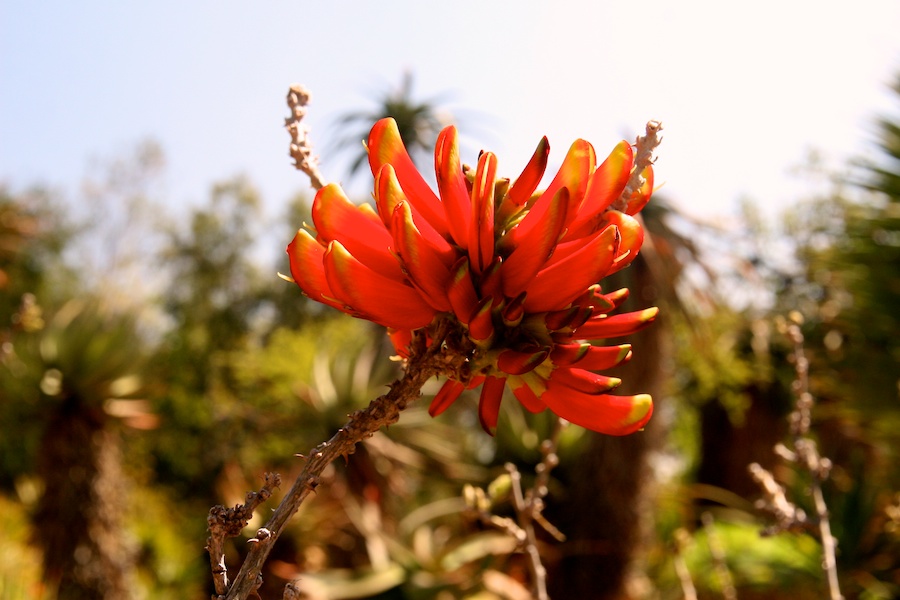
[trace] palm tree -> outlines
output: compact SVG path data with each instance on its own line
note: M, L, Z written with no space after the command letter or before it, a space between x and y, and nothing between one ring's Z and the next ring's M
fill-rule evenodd
M356 150L356 155L348 170L351 179L367 161L367 153L361 142L367 138L371 126L380 119L392 116L397 123L401 138L414 161L430 160L437 137L442 128L447 125L448 118L441 115L435 99L425 100L416 100L413 96L413 76L411 72L406 71L398 87L388 90L375 99L376 107L372 110L352 111L337 117L337 127L348 132L337 138L333 144L335 150L352 149Z
M108 314L97 301L72 300L59 309L38 336L29 362L40 375L39 400L45 425L35 469L45 485L34 516L35 541L44 551L44 579L60 599L105 599L134 597L133 580L134 556L122 533L128 486L122 473L119 434L114 424L117 416L136 427L152 426L152 416L144 411L144 402L124 398L140 390L139 367L142 351L136 340L136 320L129 316Z

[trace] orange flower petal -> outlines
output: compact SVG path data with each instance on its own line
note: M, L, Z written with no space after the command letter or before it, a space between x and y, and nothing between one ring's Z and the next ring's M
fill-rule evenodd
M477 167L471 195L471 214L468 247L470 262L475 272L479 274L485 271L494 260L494 195L497 164L496 156L488 151L480 155Z
M292 278L306 295L312 299L343 311L347 312L343 304L336 300L325 276L323 261L325 248L304 229L300 229L292 241L287 247Z
M472 228L472 212L468 190L460 161L457 131L454 126L449 126L440 131L435 150L435 171L441 199L451 235L456 244L465 250L470 242L469 233Z
M507 303L502 309L501 315L503 322L506 327L515 327L519 325L523 319L525 314L524 305L525 293L523 292Z
M572 330L584 323L587 319L591 317L591 311L585 307L574 305L561 310L551 311L546 313L544 319L544 323L549 331L560 331L568 329Z
M393 225L393 212L400 203L406 203L420 232L437 251L446 265L451 266L456 259L456 252L453 248L429 223L406 197L396 177L396 173L391 165L385 165L376 177L375 182L375 194L377 212L387 229L391 229Z
M404 193L409 200L436 231L443 235L448 234L449 230L442 204L418 171L410 157L403 143L396 123L392 117L378 120L371 130L368 141L368 158L373 175L378 174L383 166L387 164L392 165Z
M615 210L610 210L605 213L604 219L609 223L616 226L621 236L621 241L617 255L609 274L615 273L630 264L637 256L641 248L644 237L643 229L637 218Z
M447 295L448 284L451 278L450 270L444 265L438 252L420 233L414 222L408 203L404 202L395 207L392 229L395 247L413 284L423 291L422 297L438 311L448 311L452 308Z
M312 217L319 238L326 243L338 239L354 257L370 268L389 278L402 281L403 275L398 262L389 250L392 241L389 233L377 217L355 205L348 199L338 184L329 184L317 192L312 209Z
M436 312L413 287L383 276L368 267L351 255L339 241L332 241L324 255L324 269L328 283L337 298L363 315L368 319L390 328L401 329L417 329L430 323Z
M580 337L596 340L629 335L641 330L654 321L660 311L656 306L643 310L611 316L601 315L592 318L576 330L576 334Z
M454 266L451 272L452 276L449 286L448 295L454 313L459 321L464 324L469 324L469 320L478 305L478 297L471 278L468 259L462 257Z
M407 329L403 329L401 330L389 330L388 335L391 342L398 356L402 358L409 358L409 351L412 340L412 331Z
M596 395L580 393L551 380L546 391L540 399L557 415L575 424L603 434L620 436L632 433L642 428L652 416L653 406L651 397L646 394L632 396Z
M524 384L520 386L512 388L513 393L516 398L522 405L527 410L532 413L536 414L546 410L547 406L535 393L528 385ZM510 378L510 383L512 380L518 378Z
M498 223L504 223L524 205L534 193L542 178L547 165L550 147L548 139L543 137L525 168L509 189L498 210Z
M602 375L579 368L574 368L562 367L554 370L549 381L565 386L582 393L595 395L605 393L617 387L622 383L621 379Z
M533 208L509 235L515 247L501 266L502 287L504 296L514 298L526 289L554 252L565 220L568 192L567 188L561 188L552 202Z
M627 142L623 141L618 144L604 161L590 177L585 194L584 201L577 214L568 225L568 232L564 239L577 239L585 236L599 229L601 225L604 211L621 195L629 179L634 159L633 149Z
M492 298L488 296L479 301L474 312L469 319L469 337L477 344L483 347L489 347L494 335L495 331L492 320Z
M583 202L590 175L594 172L596 165L596 154L591 144L585 140L579 139L572 144L557 174L544 194L554 194L560 189L564 187L569 190L567 213L567 223L575 218Z
M616 366L630 358L631 354L631 344L626 344L615 346L594 346L588 343L579 344L559 344L555 345L550 355L551 361L558 366L577 365L578 368L594 371L608 369Z
M629 288L620 288L619 290L603 295L605 300L612 304L612 308L614 309L619 307L626 301L630 294Z
M506 379L492 376L487 376L483 384L479 404L479 416L481 424L484 430L493 436L497 426L500 407L504 388L506 383Z
M493 298L493 302L492 307L495 308L505 301L502 289L501 269L502 264L499 260L491 264L488 269L481 274L479 289L481 298L489 296Z
M539 272L528 286L525 307L528 312L544 312L567 306L590 286L605 276L613 262L618 244L618 233L614 227L609 227L592 239L580 250L561 261Z
M447 380L435 396L430 405L428 411L431 417L435 417L444 412L452 403L456 401L461 394L466 388L464 384L454 380Z
M605 295L601 293L601 289L599 284L594 284L588 288L582 296L573 301L573 305L575 305L591 309L591 316L603 313L607 313L617 308Z
M497 368L503 372L512 375L521 375L531 371L544 362L549 353L549 348L542 348L532 352L526 352L510 349L505 350L500 353L497 359Z
M649 165L642 171L641 175L644 181L640 188L633 193L631 197L627 202L625 212L630 215L635 215L646 206L652 194L654 182L654 174L652 165Z

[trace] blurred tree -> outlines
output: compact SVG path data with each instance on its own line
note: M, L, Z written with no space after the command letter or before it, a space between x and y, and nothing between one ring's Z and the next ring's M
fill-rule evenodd
M114 312L83 290L91 268L80 261L78 270L68 265L68 253L82 240L56 195L36 188L13 197L4 190L0 204L4 232L0 233L0 263L5 282L0 288L0 310L3 359L0 363L0 455L0 483L37 491L24 494L26 501L36 500L32 517L34 543L42 549L44 584L58 598L129 598L135 594L132 577L134 555L127 547L122 518L128 489L120 470L119 436L114 417L126 417L131 425L148 424L142 403L128 404L122 397L137 391L139 359L144 347L138 337L134 316ZM75 295L84 300L68 300Z
M3 281L0 285L0 488L11 489L18 478L30 472L33 467L43 422L35 407L22 399L31 396L33 381L18 377L31 367L19 357L19 347L29 335L40 330L44 325L43 306L56 304L59 299L72 291L73 274L63 263L61 254L71 238L71 230L65 223L64 212L60 207L55 196L46 190L35 189L19 193L0 188L0 277Z
M859 175L850 178L850 190L839 187L832 197L812 205L805 223L812 226L802 240L800 255L806 267L801 281L807 293L805 334L810 351L812 392L819 398L820 442L824 453L836 463L829 503L833 530L840 541L838 562L850 583L847 592L875 594L880 588L890 595L900 594L900 583L895 576L900 570L900 538L886 526L900 484L900 473L897 469L900 425L900 298L900 113L877 121L877 157L863 164ZM869 193L856 201L845 199L859 189ZM894 85L895 101L900 101L900 75Z
M166 215L161 203L165 170L165 156L159 143L151 139L145 139L114 155L93 160L82 182L78 202L70 209L82 234L67 252L69 261L80 266L79 275L82 287L102 293L106 304L144 312L145 319L159 310L151 301L163 285L162 271L154 266L150 258L158 251L163 240L161 233Z
M780 217L782 230L769 234L752 212L745 212L749 241L732 245L746 249L745 257L736 256L744 289L733 288L742 293L755 284L768 291L761 302L745 310L725 305L706 321L715 333L707 345L679 347L679 392L701 408L702 455L697 474L698 481L727 489L717 499L736 509L739 496L756 495L745 468L748 462L773 461L772 447L787 432L784 417L792 407L790 388L795 369L787 362L788 347L772 323L793 310L803 314L811 390L816 399L814 430L822 453L835 463L826 491L832 529L839 541L838 563L846 597L888 598L900 593L896 578L900 543L893 521L900 475L896 468L900 426L900 345L897 307L900 303L900 214L898 198L900 175L900 128L896 116L878 121L878 156L842 177L829 174L825 194L801 203ZM787 485L794 488L793 499L803 505L806 496L803 475L781 470Z
M228 354L253 347L263 287L279 284L273 275L265 286L258 266L253 261L254 228L259 224L260 199L257 191L242 177L214 185L208 206L194 210L185 229L172 228L169 232L169 242L160 255L160 263L169 277L168 288L164 291L163 306L173 324L153 362L154 381L161 382L156 391L157 408L166 425L151 434L157 458L157 475L165 482L177 485L181 492L201 497L207 492L206 501L212 503L215 479L242 439L240 415L250 407L242 407L234 392L236 383Z
M17 193L0 186L0 337L22 324L17 321L24 295L40 296L42 303L52 303L69 294L75 285L76 274L64 264L62 254L73 238L74 229L67 220L66 212L60 205L59 198L48 189L36 188Z

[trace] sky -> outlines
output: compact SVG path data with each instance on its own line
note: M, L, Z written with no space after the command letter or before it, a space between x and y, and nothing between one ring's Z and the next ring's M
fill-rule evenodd
M19 190L38 182L69 191L73 198L91 161L129 151L142 139L157 139L166 154L165 195L172 207L202 204L214 182L244 173L261 189L269 214L278 214L292 194L309 186L287 156L289 138L283 127L286 89L298 81L314 93L307 122L327 180L345 181L347 158L325 153L337 132L334 121L344 111L374 109L372 97L399 84L404 71L413 73L417 98L438 98L447 111L459 115L465 162L474 163L480 147L497 153L502 176L517 176L543 134L550 138L552 167L558 165L572 141L580 137L591 141L602 159L621 138L632 140L650 118L663 121L664 140L658 151L657 178L667 198L697 217L735 214L738 200L750 199L772 215L804 193L792 172L813 150L835 164L870 150L873 119L897 108L887 86L900 70L900 3L895 0L721 2L646 0L639 2L492 0L448 2L396 1L264 2L156 0L152 2L0 0L0 183ZM353 192L365 195L369 180L361 178L348 185Z

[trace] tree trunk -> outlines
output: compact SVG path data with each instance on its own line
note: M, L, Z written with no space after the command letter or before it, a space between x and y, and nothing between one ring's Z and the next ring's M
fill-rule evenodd
M44 576L50 590L60 600L118 600L134 597L131 581L133 554L126 545L122 525L125 491L121 474L118 440L115 434L104 428L106 419L102 409L90 406L71 394L62 403L49 423L42 442L38 470L45 487L34 517L35 540L44 552Z
M547 513L551 521L567 535L567 541L559 546L559 562L549 564L548 591L553 599L607 600L640 597L643 579L639 557L648 537L652 535L653 481L647 461L648 453L660 444L664 431L659 408L665 376L666 358L672 354L665 345L666 331L665 322L657 322L627 340L633 344L634 355L632 361L608 373L623 379L623 385L614 392L621 395L648 393L653 395L656 413L644 430L625 437L615 437L592 434L588 446L575 464L560 466L558 476L565 479L566 498ZM642 309L656 301L647 268L640 256L629 269L633 278L628 283L634 305L621 311ZM623 343L617 339L611 343Z

